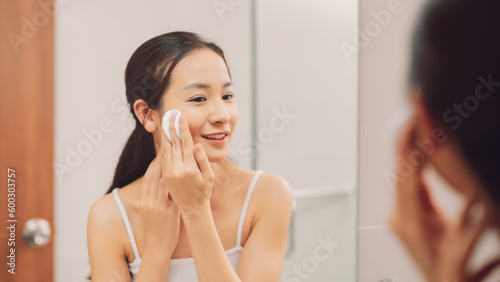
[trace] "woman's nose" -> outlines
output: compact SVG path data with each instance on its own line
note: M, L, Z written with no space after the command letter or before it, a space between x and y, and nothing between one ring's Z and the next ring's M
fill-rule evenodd
M229 113L226 107L223 102L224 101L216 101L212 107L209 118L209 122L213 124L219 122L224 124L229 122L231 118Z

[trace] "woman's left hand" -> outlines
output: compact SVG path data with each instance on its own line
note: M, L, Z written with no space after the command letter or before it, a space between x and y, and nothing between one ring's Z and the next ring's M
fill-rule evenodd
M424 275L429 282L443 282L447 281L460 282L480 281L495 267L500 263L498 259L492 261L475 273L470 273L465 269L473 249L481 235L491 223L493 212L484 210L480 217L472 222L470 218L470 213L473 206L479 202L475 199L466 199L466 203L458 219L448 219L435 203L428 188L424 182L422 174L423 167L427 160L423 159L419 165L409 167L409 162L402 162L401 158L406 160L419 149L414 145L415 133L414 123L410 120L402 127L398 136L397 149L397 160L395 184L395 204L390 219L390 226L405 246ZM423 152L419 155L425 157Z
M205 152L201 144L194 145L189 129L187 121L182 115L179 120L179 126L181 139L176 135L174 124L175 115L172 115L169 127L172 143L168 140L162 129L161 132L161 146L159 154L162 167L162 177L160 180L160 185L167 185L170 196L177 206L184 220L190 217L198 214L205 209L210 207L210 198L212 193L213 183L213 172Z

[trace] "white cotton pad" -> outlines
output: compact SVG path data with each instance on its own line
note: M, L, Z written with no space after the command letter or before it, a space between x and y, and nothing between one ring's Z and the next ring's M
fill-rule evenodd
M171 115L177 113L174 123L175 128L177 136L181 139L179 125L179 120L181 113L180 111L175 109L171 109L164 114L162 121L162 128L170 142L172 142L169 128Z

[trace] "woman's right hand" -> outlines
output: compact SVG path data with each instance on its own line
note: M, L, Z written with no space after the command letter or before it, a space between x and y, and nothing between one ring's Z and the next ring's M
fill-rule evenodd
M475 205L482 203L476 198L465 199L466 203L459 218L449 218L445 216L441 206L437 204L423 178L423 168L428 160L422 152L421 163L410 167L401 161L411 156L420 150L414 141L416 137L416 128L414 120L409 120L401 128L398 136L395 185L395 203L389 222L392 229L402 242L424 275L427 281L436 282L442 282L446 281L461 282L482 281L496 266L500 265L500 259L494 259L478 270L471 272L467 267L473 251L481 235L490 227L495 212L488 209L483 204L483 213L471 218L471 211Z
M180 219L180 213L175 203L171 200L169 200L167 187L160 185L160 179L162 175L161 162L157 156L149 166L143 178L142 182L140 206L140 213L142 229L146 237L146 242L143 257L146 255L151 255L170 258L176 246L179 237Z

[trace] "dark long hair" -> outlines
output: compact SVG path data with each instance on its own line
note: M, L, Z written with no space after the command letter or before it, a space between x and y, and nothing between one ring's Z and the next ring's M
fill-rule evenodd
M149 165L156 155L152 133L146 131L139 119L134 112L134 102L139 99L145 100L150 109L159 110L163 105L163 95L168 88L173 69L180 60L194 51L203 48L208 48L219 54L227 65L222 49L215 44L204 40L196 33L176 31L160 35L150 39L137 48L131 57L127 65L125 73L126 95L130 110L136 122L135 128L128 139L117 164L113 180L106 194L110 193L113 188L125 186L144 175Z
M493 198L497 207L500 202L500 61L500 0L435 0L428 2L424 8L419 22L414 32L410 78L410 83L422 90L424 101L435 123L458 142L461 152L489 196Z

